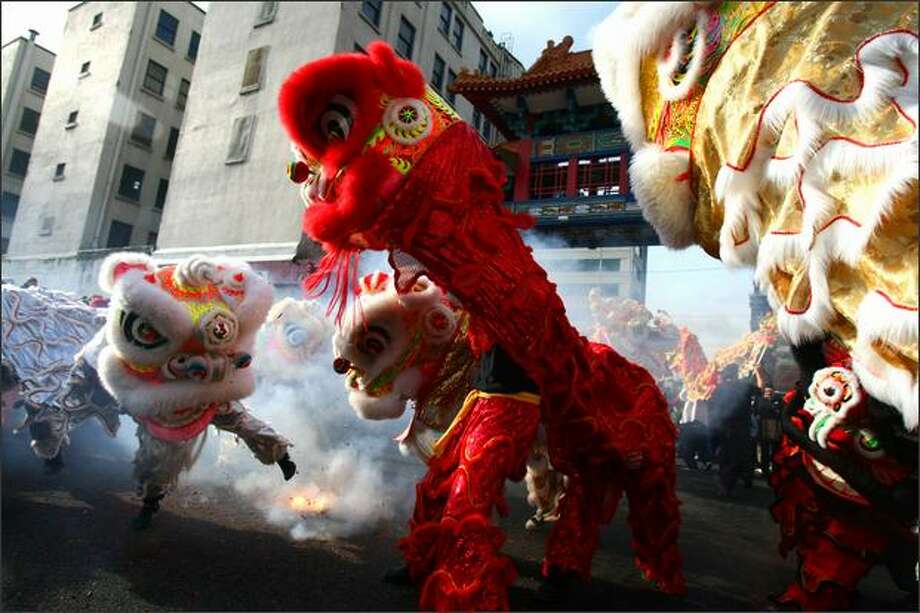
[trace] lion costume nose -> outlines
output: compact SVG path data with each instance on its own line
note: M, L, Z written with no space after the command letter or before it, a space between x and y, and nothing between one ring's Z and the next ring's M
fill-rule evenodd
M351 363L346 359L341 357L337 357L333 363L333 368L336 373L341 374L346 374L351 367Z

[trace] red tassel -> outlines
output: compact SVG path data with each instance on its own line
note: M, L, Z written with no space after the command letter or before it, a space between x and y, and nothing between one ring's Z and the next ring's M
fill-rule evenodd
M358 286L358 276L360 252L354 249L336 249L326 253L320 261L315 271L304 280L302 285L306 299L319 299L332 284L332 292L326 312L327 317L335 313L335 324L341 324L350 296L356 293Z

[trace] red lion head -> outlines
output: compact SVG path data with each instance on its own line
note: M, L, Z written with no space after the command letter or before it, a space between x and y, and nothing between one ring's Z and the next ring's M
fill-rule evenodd
M426 85L420 70L411 62L398 58L386 43L376 42L369 45L367 54L353 53L330 56L302 66L287 79L281 88L279 101L281 122L293 142L298 159L289 169L289 178L303 185L302 194L307 207L303 223L304 232L322 243L328 251L368 247L367 238L360 234L373 223L387 195L394 193L413 165L436 137L460 117Z

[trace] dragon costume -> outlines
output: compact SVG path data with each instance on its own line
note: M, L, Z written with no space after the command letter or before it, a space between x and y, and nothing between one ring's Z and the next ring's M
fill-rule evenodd
M918 316L918 65L917 4L905 2L698 2L623 4L598 28L593 58L605 93L615 108L635 154L630 165L631 184L646 217L665 244L678 249L695 243L727 264L755 266L755 278L768 296L780 331L792 344L803 377L782 418L784 437L771 481L778 499L771 510L782 531L781 553L797 550L801 564L797 578L778 599L780 604L812 609L848 607L857 584L875 563L887 560L899 585L916 593L917 525Z
M340 315L357 280L357 254L364 248L390 250L399 293L409 292L422 273L456 298L470 316L470 340L482 363L466 411L418 489L415 514L402 547L413 578L422 585L421 607L443 610L508 608L507 588L516 575L510 561L497 553L505 537L488 519L493 506L500 505L505 478L521 474L540 421L545 425L551 462L569 478L568 492L549 539L542 572L551 578L567 573L588 577L601 525L611 518L624 491L628 497L636 564L665 591L682 592L685 588L677 537L680 519L675 491L675 430L662 395L650 375L606 346L590 343L569 323L561 299L518 232L534 223L531 217L512 215L503 205L504 164L494 158L481 139L425 82L418 66L398 58L387 44L375 41L364 54L339 54L306 64L293 73L282 86L279 103L281 120L300 157L289 169L290 178L303 184L302 194L307 204L302 229L328 252L305 287L312 292L334 285Z

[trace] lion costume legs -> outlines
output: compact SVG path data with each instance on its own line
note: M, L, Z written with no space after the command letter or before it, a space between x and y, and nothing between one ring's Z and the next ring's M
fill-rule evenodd
M516 573L510 560L498 553L505 538L501 530L490 523L490 516L494 506L503 514L507 513L503 492L505 479L521 480L525 463L535 437L539 419L539 408L532 403L497 395L480 397L460 423L441 454L431 460L428 473L417 486L416 506L410 525L410 534L400 542L412 578L422 586L420 608L428 610L496 610L508 608L507 587L515 580Z

